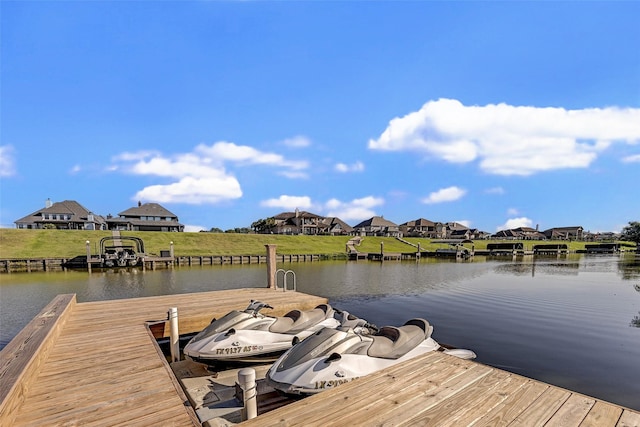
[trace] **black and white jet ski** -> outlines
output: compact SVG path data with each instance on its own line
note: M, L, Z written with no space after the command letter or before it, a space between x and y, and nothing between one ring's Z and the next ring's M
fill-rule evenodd
M339 313L327 304L318 305L315 309L307 311L292 310L282 317L275 317L262 314L260 310L273 307L265 303L252 300L248 307L242 311L235 310L214 321L190 340L183 350L185 356L195 361L211 364L222 362L263 362L274 361L285 351L291 347L293 342L301 340L324 328L334 328L340 326L342 322L337 318ZM344 317L347 313L340 312L340 316Z
M440 351L465 359L472 359L477 356L473 351L462 349L446 349L437 343L431 336L433 328L425 319L415 318L408 321L401 327L386 326L379 329L372 325L356 328L340 327L336 329L322 329L293 347L282 355L267 372L266 379L268 385L286 394L314 394L423 354L434 351Z

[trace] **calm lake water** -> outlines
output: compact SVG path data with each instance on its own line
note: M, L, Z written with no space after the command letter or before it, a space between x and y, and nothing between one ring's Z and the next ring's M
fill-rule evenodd
M474 350L479 362L632 408L640 411L640 258L633 256L578 255L566 257L489 260L479 257L473 262L447 262L425 259L419 262L327 262L282 264L277 267L295 271L298 291L327 297L333 306L350 312L379 325L400 325L412 317L424 317L434 326L434 338L440 342ZM56 294L75 293L79 302L262 286L266 285L266 264L257 265L178 268L173 270L111 272L88 274L83 272L14 274L0 276L0 347L4 347Z

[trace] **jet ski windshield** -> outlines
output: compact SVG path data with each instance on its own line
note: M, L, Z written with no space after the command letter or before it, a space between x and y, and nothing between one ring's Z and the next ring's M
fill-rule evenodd
M229 330L239 323L247 319L249 315L245 312L241 311L231 311L221 318L213 321L193 338L193 342L208 338L213 335Z
M276 367L276 371L283 371L304 363L313 359L330 355L339 346L354 338L360 341L360 337L356 334L352 332L346 333L337 329L328 328L324 328L313 334L291 348L278 366Z

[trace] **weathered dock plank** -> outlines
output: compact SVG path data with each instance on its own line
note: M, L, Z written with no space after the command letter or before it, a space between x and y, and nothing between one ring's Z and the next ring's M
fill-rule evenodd
M280 408L243 423L242 426L342 426L346 425L389 426L540 426L544 425L581 426L640 426L640 413L589 397L471 361L463 360L439 352L425 355L361 378Z
M166 321L169 307L179 307L181 333L197 332L208 324L212 317L219 317L234 309L244 309L251 299L260 299L274 306L273 314L281 315L295 307L307 309L326 302L326 298L294 292L285 292L262 288L250 288L121 300L75 303L75 296L57 299L20 334L2 350L2 394L0 421L1 426L66 425L100 426L123 425L139 426L162 425L188 426L201 425L166 360L158 351L158 346L146 325L147 321ZM73 302L73 310L64 311L62 301ZM52 321L56 316L62 320Z
M579 426L584 427L611 427L617 424L623 411L622 408L616 406L605 402L597 401L591 410Z
M218 317L233 309L244 309L250 299L260 299L276 307L272 314L280 315L294 307L307 308L326 302L325 298L294 292L285 292L262 288L252 288L77 304L72 295L57 299L35 319L31 328L24 331L1 352L0 425L23 426L44 425L127 426L199 426L200 422L167 361L160 353L153 334L146 325L149 320L161 322L161 336L169 333L164 323L169 307L178 307L181 333L195 332L207 325L212 317ZM258 418L244 422L242 426L430 426L453 425L476 426L612 426L621 427L640 426L640 412L625 408L478 363L460 359L438 352L433 352L284 406L278 399L265 414L263 405Z
M25 396L35 379L41 371L42 366L76 303L75 295L57 295L2 351L0 361L0 425L11 425L15 411L25 400Z

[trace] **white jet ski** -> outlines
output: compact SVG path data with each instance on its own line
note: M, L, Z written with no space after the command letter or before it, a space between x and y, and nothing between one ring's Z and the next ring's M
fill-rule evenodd
M252 300L248 307L242 311L234 310L219 319L213 319L209 325L190 340L183 350L185 356L195 361L211 364L222 362L266 362L275 360L296 341L302 340L317 331L324 328L334 328L340 326L341 322L335 318L337 313L329 304L322 304L309 311L292 310L282 317L275 317L261 314L260 310L273 307L262 302ZM339 312L343 317L349 313Z
M308 395L320 392L382 369L432 351L440 351L465 359L473 359L477 356L473 351L461 349L446 349L437 343L431 336L433 328L425 319L415 318L408 321L401 327L386 326L379 329L372 325L354 328L343 327L321 330L296 345L281 356L267 372L266 381L268 385L286 394Z

